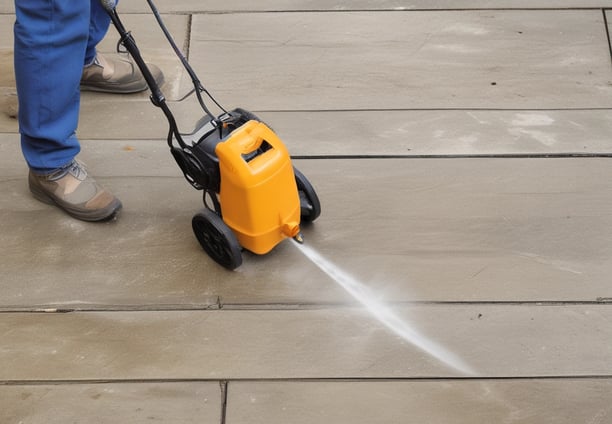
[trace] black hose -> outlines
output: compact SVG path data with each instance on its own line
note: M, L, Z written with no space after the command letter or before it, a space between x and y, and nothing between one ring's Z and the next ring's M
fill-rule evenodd
M223 112L228 113L214 98L202 84L197 75L182 52L176 44L172 36L165 25L157 8L152 0L146 0L161 29L176 55L179 59L188 73L193 83L199 103L202 108L205 112L212 120L216 120L216 116L212 114L204 102L200 93L204 92Z

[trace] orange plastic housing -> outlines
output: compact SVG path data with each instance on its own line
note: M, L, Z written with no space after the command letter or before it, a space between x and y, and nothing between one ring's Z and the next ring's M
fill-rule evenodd
M257 254L266 254L286 237L294 237L299 234L300 212L300 200L289 154L285 146L275 133L262 122L251 120L232 132L226 141L219 143L215 149L219 162L221 180L219 196L223 220L235 234L241 246ZM253 155L260 147L263 152Z

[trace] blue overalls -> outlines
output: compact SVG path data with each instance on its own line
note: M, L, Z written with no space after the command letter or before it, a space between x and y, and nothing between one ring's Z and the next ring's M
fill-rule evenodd
M16 20L14 27L14 60L19 106L19 121L22 151L28 165L35 172L42 174L49 173L70 163L80 150L80 145L75 133L77 129L80 103L80 81L84 65L93 62L96 54L96 46L106 34L111 20L97 0L15 0Z

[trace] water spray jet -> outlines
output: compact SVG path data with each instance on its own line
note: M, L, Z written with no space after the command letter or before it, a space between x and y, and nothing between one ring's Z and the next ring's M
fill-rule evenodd
M347 291L351 296L365 307L368 312L395 334L407 342L418 348L447 366L465 375L476 375L475 371L459 357L428 337L422 334L407 322L394 313L388 306L377 300L373 292L366 286L349 274L325 258L314 249L306 245L297 242L293 244L314 264L329 277Z

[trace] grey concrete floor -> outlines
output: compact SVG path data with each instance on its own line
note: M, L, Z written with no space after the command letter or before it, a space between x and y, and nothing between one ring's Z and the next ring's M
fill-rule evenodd
M304 229L306 243L365 287L366 298L391 311L412 334L401 338L286 240L264 257L245 253L242 267L226 272L205 255L191 232L190 219L202 207L201 196L185 182L165 145L167 125L161 112L150 104L147 93L125 96L83 93L79 135L89 170L122 199L125 208L116 222L85 224L35 200L29 195L14 109L14 76L12 70L13 2L0 4L0 237L0 424L9 423L322 423L612 423L612 307L612 186L612 65L608 33L610 0L300 1L287 0L202 2L190 0L158 0L160 12L206 86L227 107L243 106L259 114L283 138L297 165L315 186L322 203L322 217ZM182 99L191 84L142 1L123 0L119 8L147 60L158 64L166 75L164 91L185 133L201 115L193 98ZM118 36L112 28L99 50L112 53ZM448 356L470 368L468 372L444 361Z

